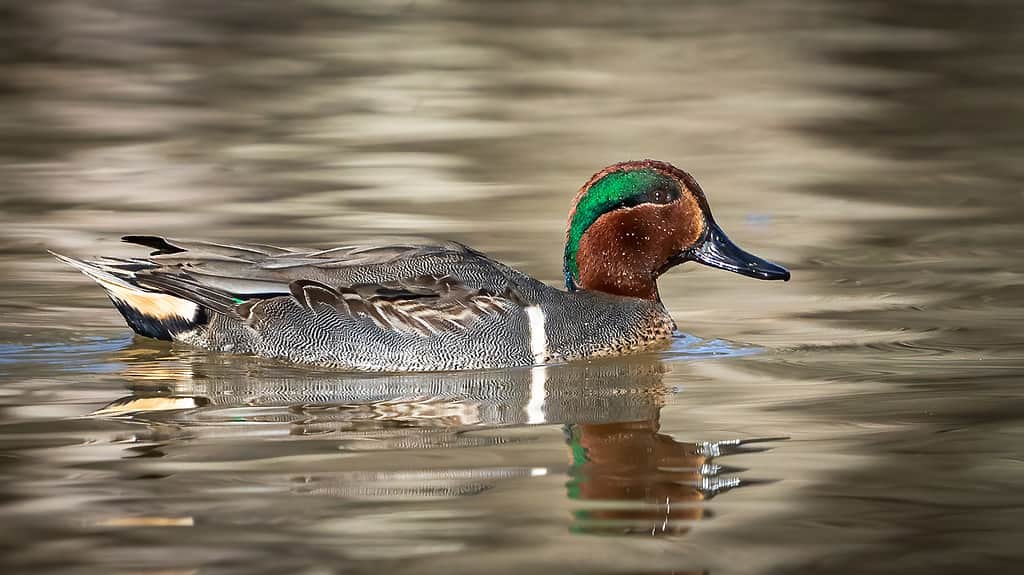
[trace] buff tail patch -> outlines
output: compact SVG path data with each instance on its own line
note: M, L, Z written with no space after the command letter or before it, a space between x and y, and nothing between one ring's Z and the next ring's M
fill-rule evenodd
M120 311L129 327L142 336L170 341L176 335L190 331L207 322L208 317L206 311L194 302L163 293L142 288L133 283L134 272L100 262L83 261L51 252L57 259L77 269L95 281L106 290L115 307Z

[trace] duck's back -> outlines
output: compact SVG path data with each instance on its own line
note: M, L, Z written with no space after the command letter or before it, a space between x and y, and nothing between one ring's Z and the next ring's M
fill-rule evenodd
M179 341L212 350L243 353L351 370L410 371L489 368L527 365L633 351L670 336L674 325L659 303L592 292L565 292L548 286L458 243L352 246L310 252L260 245L226 245L133 235L125 240L155 248L149 258L84 261L65 259L102 284L134 330L144 335Z

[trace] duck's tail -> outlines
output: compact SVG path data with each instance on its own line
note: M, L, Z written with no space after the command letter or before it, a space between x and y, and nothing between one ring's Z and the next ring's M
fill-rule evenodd
M135 272L152 267L151 263L141 260L123 260L110 258L94 261L84 261L61 255L50 251L51 255L77 269L95 281L106 290L113 304L124 317L128 326L140 335L163 340L174 340L175 336L195 329L208 321L208 311L194 302L164 293L143 288L135 283Z

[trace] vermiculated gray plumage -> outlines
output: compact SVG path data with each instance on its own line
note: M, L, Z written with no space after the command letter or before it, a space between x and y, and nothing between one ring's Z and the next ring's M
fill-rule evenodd
M211 350L244 353L348 370L383 371L420 371L493 368L563 361L634 351L670 336L675 326L661 303L588 291L565 292L542 283L458 243L346 246L317 251L303 251L264 245L229 245L146 236L125 236L125 240L155 249L148 258L82 260L60 257L102 284L128 319L126 308L167 332L171 339ZM194 304L195 309L147 314L144 304L133 307L124 301L163 295ZM530 307L538 308L543 325L531 324ZM117 298L110 285L119 293L133 287L136 295ZM168 320L157 317L173 312Z

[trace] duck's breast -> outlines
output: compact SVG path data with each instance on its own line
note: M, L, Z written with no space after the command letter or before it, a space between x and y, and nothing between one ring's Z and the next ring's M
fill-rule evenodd
M591 357L632 353L671 338L675 328L674 322L660 303L636 298L613 296L598 292L578 291L569 293L560 291L561 296L545 302L539 307L543 311L549 361L567 361Z

